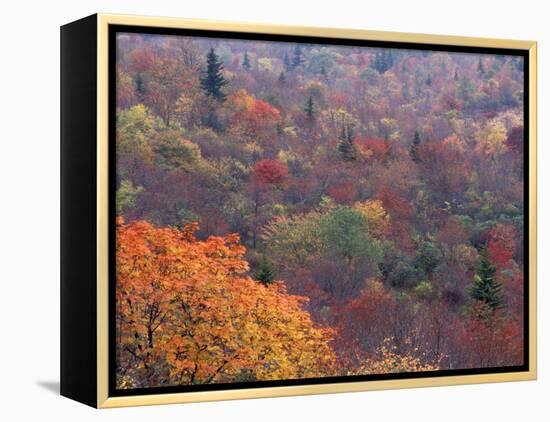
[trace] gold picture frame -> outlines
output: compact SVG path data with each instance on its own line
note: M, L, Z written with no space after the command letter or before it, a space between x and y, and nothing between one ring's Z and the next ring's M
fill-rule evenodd
M79 22L68 24L62 31L62 52L69 60L77 46L71 47L68 40L63 48L63 32L66 38L84 37L91 46L95 45L94 61L97 67L90 77L91 82L95 76L95 98L90 98L90 104L95 101L95 137L93 151L96 155L95 170L88 178L97 186L90 201L95 202L95 210L90 210L89 223L95 230L94 260L85 261L91 266L93 261L96 268L88 268L95 282L90 288L96 293L90 306L95 305L94 315L87 315L94 320L96 331L92 333L80 333L81 338L72 340L78 328L70 326L68 319L76 320L80 317L73 303L79 294L67 286L71 281L71 267L62 274L62 337L66 339L62 346L62 394L95 407L102 408L177 403L349 392L514 381L535 380L537 375L537 311L536 278L537 262L537 42L469 37L374 31L355 29L320 28L303 26L266 25L205 20L101 14L89 18L87 31L80 30ZM528 85L528 108L529 158L528 189L529 193L528 216L529 255L525 258L528 269L528 299L529 363L527 371L363 381L322 384L282 386L178 393L114 396L109 396L109 263L109 182L108 178L109 130L109 26L127 26L222 31L237 33L314 37L439 45L524 50L529 60ZM70 355L72 342L82 342L84 338L97 349L86 358L77 359ZM62 119L70 128L64 131L68 143L78 131L70 120L76 101L68 99L64 115L62 105ZM71 381L78 366L91 361L95 367L95 380L85 378L79 383ZM76 243L67 242L62 246L62 259L69 259ZM68 217L64 220L62 202L62 221L67 221L66 232L76 224ZM75 176L79 171L67 169L61 178ZM65 70L66 79L76 78L76 70ZM71 201L70 188L67 188L66 201ZM65 160L72 160L69 151ZM68 95L70 85L63 91Z

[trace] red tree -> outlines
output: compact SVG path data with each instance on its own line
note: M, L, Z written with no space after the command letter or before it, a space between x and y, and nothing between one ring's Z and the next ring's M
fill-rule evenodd
M262 186L271 186L269 185L281 186L286 183L288 176L288 169L286 165L276 160L268 159L263 159L254 165L254 176L256 181Z
M508 266L513 257L515 250L515 243L518 235L514 227L510 225L498 224L489 231L488 238L488 249L491 260L497 267L498 269L502 269Z
M355 143L359 149L368 159L383 162L388 158L389 152L389 145L384 139L374 138L366 138L360 137L355 139Z
M343 181L333 185L329 187L328 192L331 198L338 203L347 204L351 203L357 195L357 191L355 187L353 182L349 181Z

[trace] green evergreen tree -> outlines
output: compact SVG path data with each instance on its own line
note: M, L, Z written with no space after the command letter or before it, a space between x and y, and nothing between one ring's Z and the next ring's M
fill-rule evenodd
M356 153L355 146L353 142L353 128L347 124L342 124L341 132L339 136L339 140L337 145L337 149L342 159L346 161L354 161L356 158Z
M385 51L384 64L384 71L386 71L393 67L394 62L393 51L390 49L386 50L383 51Z
M291 64L292 69L296 69L298 67L302 64L303 64L303 60L301 47L298 43L295 47Z
M475 276L472 282L468 288L468 292L471 298L475 301L480 301L485 303L495 310L504 306L504 300L501 292L502 288L501 284L496 279L496 268L491 262L486 247L484 247L480 252L480 258Z
M382 57L380 51L376 51L375 54L375 56L372 62L372 67L377 71L380 73L382 73L383 64L382 63Z
M287 72L291 70L292 68L291 62L289 56L287 52L285 52L283 60L285 68L285 69Z
M249 57L246 50L245 51L242 64L243 68L248 71L249 70L251 69L251 64L249 58Z
M411 157L414 162L418 162L420 161L418 153L418 149L421 142L420 137L418 130L415 130L414 135L413 141L410 148L410 155Z
M312 96L309 96L305 106L304 110L306 113L309 120L313 120L315 117L315 111L314 104Z
M427 74L429 75L427 76L425 81L426 85L431 86L433 81L432 79L432 75L431 74Z
M269 285L274 281L275 277L275 271L273 267L269 261L263 256L259 263L259 267L256 275L256 279L265 285Z
M390 50L384 49L376 51L374 59L371 66L381 74L385 72L393 66L393 54Z
M222 74L223 66L223 62L218 57L212 47L207 55L207 67L200 79L201 87L207 96L209 96L221 102L225 101L226 96L221 89L228 83Z
M280 72L280 74L278 78L278 80L280 84L284 84L286 81L286 77L284 72Z
M325 66L322 66L320 72L321 75L325 81L326 82L328 82L328 77Z
M146 93L145 89L145 85L141 73L137 73L137 75L135 81L137 97L142 101Z

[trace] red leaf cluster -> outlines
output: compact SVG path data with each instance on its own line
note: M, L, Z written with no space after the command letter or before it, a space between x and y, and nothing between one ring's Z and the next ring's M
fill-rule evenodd
M261 185L283 185L287 181L288 175L288 169L286 165L277 160L267 159L263 159L255 164L254 169L254 176L256 181Z

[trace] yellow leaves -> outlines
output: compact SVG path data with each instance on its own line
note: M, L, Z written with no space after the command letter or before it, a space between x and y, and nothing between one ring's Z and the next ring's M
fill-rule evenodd
M176 115L185 121L189 121L192 116L194 109L196 106L197 97L197 93L192 93L186 92L182 93L176 102L175 107L175 111Z
M354 116L343 107L341 107L336 110L333 109L329 110L330 117L332 121L333 125L339 128L344 125L347 126L354 127L358 126L358 119Z
M154 386L156 382L176 384L228 382L245 378L256 379L275 379L330 375L334 364L334 355L328 344L333 334L331 330L315 327L308 313L301 309L301 304L307 299L288 294L283 283L275 282L267 287L244 275L250 267L243 257L245 250L236 234L223 237L213 236L202 242L193 237L198 225L193 223L180 230L173 228L157 228L144 221L136 221L126 225L121 219L117 228L117 296L118 365L126 370L121 371L119 385L127 385L122 380L130 377L140 385ZM156 380L152 374L163 374L170 379Z
M506 145L507 133L506 129L502 123L497 121L490 122L484 127L478 131L477 136L478 140L477 151L482 153L490 157L494 157L499 156L506 152L507 148Z
M249 95L245 89L240 89L233 94L228 98L230 105L231 109L237 112L247 111L252 110L255 100L253 96Z
M365 217L368 222L369 231L375 236L379 237L385 234L387 234L390 228L390 217L386 211L381 200L367 200L363 202L358 202L354 204L353 208L360 212Z
M395 373L419 372L426 371L435 371L439 370L439 362L427 362L418 355L419 351L418 348L414 348L412 352L408 352L403 354L398 353L395 346L392 346L392 339L386 338L382 344L374 357L367 357L364 364L358 368L348 373L350 375L382 374Z
M320 234L318 228L322 217L322 213L317 211L311 211L305 214L298 214L288 217L283 215L275 218L268 224L264 228L262 235L264 239L275 244L287 243L292 245L292 248L297 255L303 255L304 260L306 257L313 258L321 246ZM334 204L329 197L325 197L322 204L327 209L334 206ZM294 257L299 260L298 256Z
M116 136L117 140L116 144L118 153L129 153L133 152L147 159L152 159L153 155L149 141L154 133L156 127L155 118L149 109L142 104L137 104L129 109L120 111L117 116L116 129Z
M262 58L258 58L257 63L258 69L265 72L272 72L275 70L273 69L277 67L277 62L267 57L260 57Z

